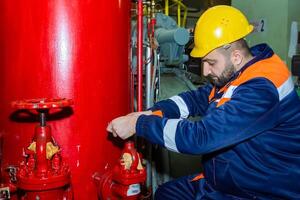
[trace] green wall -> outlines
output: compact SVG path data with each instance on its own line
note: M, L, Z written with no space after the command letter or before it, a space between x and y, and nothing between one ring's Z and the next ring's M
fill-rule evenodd
M290 39L290 28L292 20L300 22L300 14L299 10L300 4L300 0L232 0L232 5L237 8L244 12L244 13L250 21L257 21L260 19L264 19L266 23L265 24L265 32L256 32L247 37L248 41L251 47L256 44L265 42L269 44L278 55L290 66L290 60L291 60L288 56L288 51Z
M254 21L258 21L261 19L265 20L265 32L255 32L248 36L247 39L251 47L256 44L265 42L269 44L273 49L282 59L286 61L287 59L288 44L287 27L288 14L287 10L288 6L288 0L232 0L232 5L237 8L241 10L247 17L250 22Z
M298 33L300 30L300 10L299 12L300 4L300 0L288 0L288 41L290 38L290 28L292 21L297 21L298 23ZM291 59L289 59L288 61L289 67L291 63ZM299 55L299 48L297 52ZM300 39L300 38L298 38L298 42Z

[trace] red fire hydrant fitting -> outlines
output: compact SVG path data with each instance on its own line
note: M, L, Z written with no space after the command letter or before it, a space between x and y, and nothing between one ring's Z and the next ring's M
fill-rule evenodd
M25 149L26 159L21 163L17 173L17 179L16 184L18 189L21 189L25 193L21 198L25 200L67 200L72 199L72 191L68 190L68 186L70 185L70 172L69 168L63 160L60 154L60 150L53 139L51 134L51 130L50 126L46 125L46 115L50 109L67 107L73 104L73 101L68 99L31 99L33 100L16 101L12 103L13 108L35 110L39 113L40 124L35 129L35 134L32 143Z
M141 161L140 154L136 150L133 142L130 141L126 143L121 155L119 162L113 169L108 171L102 175L95 175L94 178L98 186L98 192L101 199L109 199L113 200L120 199L124 199L128 200L134 199L138 199L141 193L141 184L145 182L146 178L146 172L145 167L142 166Z

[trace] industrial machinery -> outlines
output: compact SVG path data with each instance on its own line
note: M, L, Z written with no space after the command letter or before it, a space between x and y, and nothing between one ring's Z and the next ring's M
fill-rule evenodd
M160 70L163 70L168 67L177 68L182 68L182 66L188 59L188 55L185 54L185 44L187 44L190 38L188 30L184 28L178 26L175 20L168 16L160 12L155 12L156 10L149 12L154 14L149 16L149 15L144 16L143 21L143 54L145 66L144 72L146 80L145 89L146 103L145 107L147 108L151 106L155 100L157 95L155 92L159 88L159 84ZM131 30L132 32L131 36L132 50L132 69L133 73L136 73L137 59L136 53L137 51L136 47L137 37L137 25L136 21L133 21Z
M188 60L188 55L185 54L185 45L189 40L189 33L187 29L180 27L176 24L175 20L170 17L165 15L162 13L157 13L156 16L156 24L155 37L159 45L160 49L160 61L163 65L170 66L179 66Z

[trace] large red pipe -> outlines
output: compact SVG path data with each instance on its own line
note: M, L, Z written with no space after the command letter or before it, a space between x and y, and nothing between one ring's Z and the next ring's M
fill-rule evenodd
M142 0L138 0L138 18L137 35L138 39L137 44L138 47L137 52L138 68L137 66L138 82L138 95L137 102L138 106L137 107L137 111L142 111L143 109L143 2Z

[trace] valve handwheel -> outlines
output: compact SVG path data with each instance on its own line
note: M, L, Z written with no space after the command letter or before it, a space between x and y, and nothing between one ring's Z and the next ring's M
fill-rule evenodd
M64 98L56 98L58 99L50 98L39 98L41 99L37 99L21 100L12 102L12 106L13 108L22 109L31 109L29 110L36 109L36 110L43 109L60 108L67 107L73 105L73 100Z
M15 101L11 104L13 108L20 109L34 110L38 112L39 114L40 127L41 126L46 126L46 113L48 113L50 109L61 109L65 107L68 107L74 104L72 99L60 98L41 98L39 99L32 99Z

